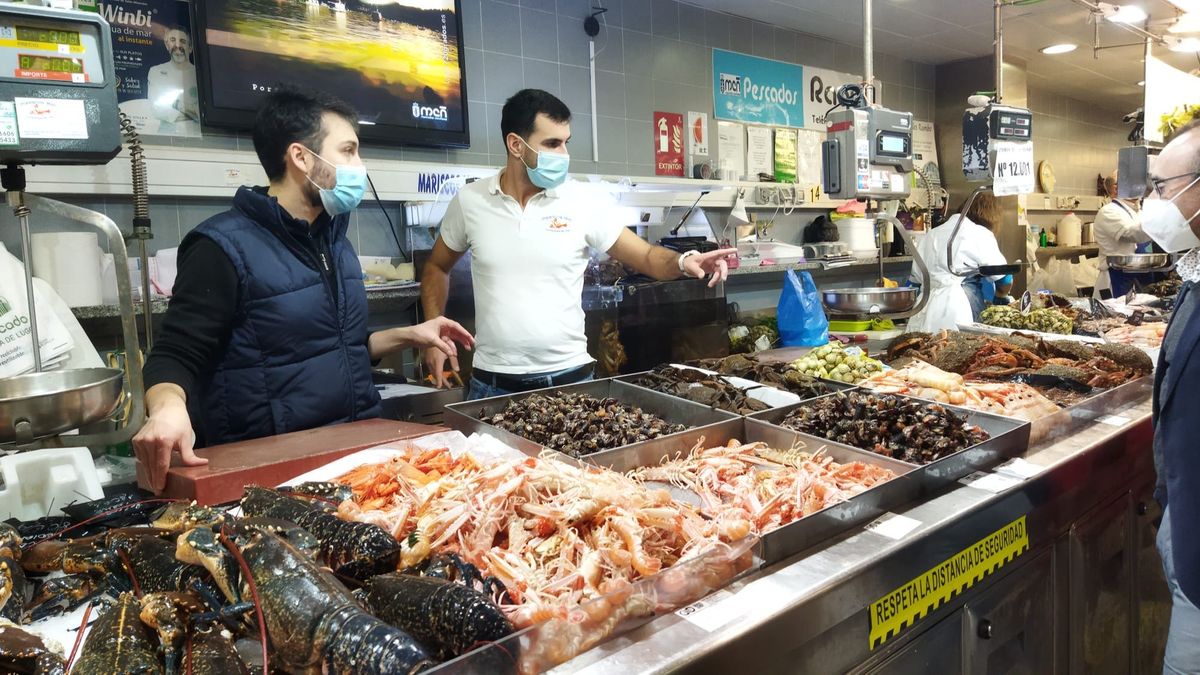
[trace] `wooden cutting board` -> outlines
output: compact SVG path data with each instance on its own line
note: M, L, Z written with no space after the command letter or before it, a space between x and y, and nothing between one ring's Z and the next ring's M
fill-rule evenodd
M245 485L274 486L358 450L444 431L444 428L382 419L372 419L211 447L198 450L196 454L209 459L208 465L194 467L172 466L169 470L163 497L193 499L202 504L216 504L234 501L240 498ZM139 463L137 470L139 486L146 487L143 468Z

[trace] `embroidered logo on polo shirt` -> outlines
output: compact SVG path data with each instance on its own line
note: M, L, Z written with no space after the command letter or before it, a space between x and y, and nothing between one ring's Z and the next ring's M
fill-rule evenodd
M570 225L570 220L562 217L553 216L555 217L547 217L548 222L547 227L547 231L565 231L569 229Z

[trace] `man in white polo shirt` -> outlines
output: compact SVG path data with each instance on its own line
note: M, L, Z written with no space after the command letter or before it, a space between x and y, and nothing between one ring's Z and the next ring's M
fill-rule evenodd
M590 249L601 251L641 273L660 280L689 276L709 279L710 287L726 279L728 250L679 253L649 244L602 212L594 201L567 182L570 111L562 101L545 91L526 88L508 99L502 111L501 129L508 157L506 164L495 176L466 185L451 202L422 277L421 298L427 320L444 314L451 268L467 250L471 250L477 338L469 398L476 399L590 380L593 361L587 350L581 294ZM425 353L425 365L443 387L446 358L430 350Z

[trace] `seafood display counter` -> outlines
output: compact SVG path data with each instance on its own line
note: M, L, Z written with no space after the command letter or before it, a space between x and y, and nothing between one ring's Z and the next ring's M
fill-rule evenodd
M665 672L1045 672L1130 673L1159 671L1170 602L1153 539L1159 511L1151 496L1155 478L1151 453L1150 378L1144 377L1085 400L1044 419L1041 432L1023 455L986 472L977 472L890 510L865 526L857 526L774 564L765 564L704 599L596 647L555 669L554 673Z

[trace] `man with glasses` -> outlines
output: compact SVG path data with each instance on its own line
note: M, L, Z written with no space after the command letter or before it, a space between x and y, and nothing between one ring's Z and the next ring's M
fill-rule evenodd
M1157 543L1172 596L1173 606L1163 673L1200 673L1200 527L1200 465L1197 441L1200 436L1200 400L1190 388L1200 381L1200 358L1192 359L1193 352L1200 351L1200 313L1196 312L1197 296L1195 287L1200 275L1200 121L1194 121L1176 132L1152 165L1151 178L1153 190L1142 206L1142 229L1162 248L1170 253L1187 252L1175 265L1183 282L1163 344L1155 373L1153 413L1154 417L1154 456L1158 479L1154 496L1164 508Z
M1148 243L1151 239L1141 228L1138 200L1125 200L1117 197L1117 183L1118 175L1115 171L1104 179L1105 188L1111 200L1098 211L1094 223L1094 232L1099 251L1099 273L1094 286L1094 298L1101 299L1124 296L1132 287L1136 277L1117 270L1110 270L1107 261L1108 256L1133 254L1141 249L1139 245Z

